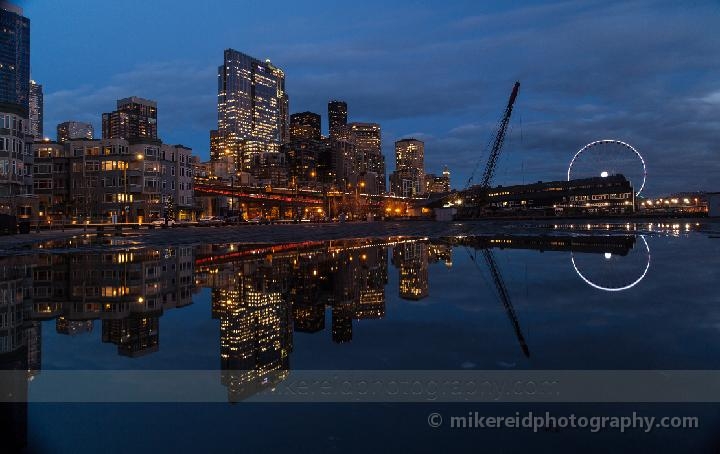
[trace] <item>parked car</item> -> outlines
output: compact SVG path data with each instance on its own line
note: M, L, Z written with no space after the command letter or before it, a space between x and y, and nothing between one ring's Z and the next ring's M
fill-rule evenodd
M201 217L198 221L198 225L205 226L219 225L223 225L225 222L223 218L216 216L213 216L209 217Z
M153 220L152 219L151 223L156 226L159 226L166 225L166 219L164 218L157 218ZM168 226L172 226L176 224L176 221L172 219L167 219L167 224Z
M225 226L226 225L234 225L239 224L245 222L240 216L229 216L224 219Z

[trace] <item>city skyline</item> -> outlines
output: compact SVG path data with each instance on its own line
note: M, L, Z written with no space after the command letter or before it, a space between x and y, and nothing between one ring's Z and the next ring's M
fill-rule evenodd
M207 130L214 129L216 114L215 71L223 49L230 47L276 62L286 73L291 113L310 111L323 114L323 132L327 131L326 103L332 99L346 100L353 120L381 123L384 132L383 153L391 159L393 141L410 136L426 141L428 172L438 172L447 164L454 173L454 187L462 187L491 134L513 80L521 79L523 87L506 154L498 168L497 184L560 179L573 153L592 140L615 137L633 144L649 159L648 195L684 190L715 190L707 162L714 151L713 118L720 109L717 64L711 56L719 37L703 31L717 8L703 3L687 8L641 2L625 5L555 3L541 6L530 2L509 10L499 5L478 6L467 1L436 8L430 5L406 11L406 5L380 6L384 20L369 16L364 7L317 4L305 9L280 4L274 34L262 34L250 18L239 19L247 27L230 27L236 6L198 10L190 3L173 3L173 12L163 17L167 5L162 1L150 6L138 21L147 25L159 17L179 26L189 17L197 18L202 39L159 35L155 46L140 46L126 64L94 51L98 45L119 46L101 39L91 42L68 28L60 41L48 34L58 6L20 1L34 25L33 77L45 84L46 132L65 120L91 121L99 131L97 116L114 99L134 94L159 101L161 134L168 142L189 145L204 159L208 158ZM67 5L69 17L101 18L112 15L121 20L134 9L80 2ZM57 56L94 54L94 58L76 62L83 68L93 66L92 75L78 79L77 67L64 68ZM352 13L362 20L343 36L331 18ZM409 36L389 32L421 25L421 32ZM90 31L101 38L107 32L90 20ZM390 19L401 11L408 24L397 24ZM541 27L543 40L532 40L533 27ZM618 35L618 40L605 40L607 28ZM322 39L320 30L338 38L335 42ZM269 18L268 13L257 9L257 19Z

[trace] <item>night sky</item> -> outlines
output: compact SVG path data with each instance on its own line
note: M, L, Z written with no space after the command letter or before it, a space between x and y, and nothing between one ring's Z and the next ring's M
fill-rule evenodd
M494 181L503 184L564 179L571 156L585 144L596 139L615 138L632 143L647 160L648 174L645 196L684 190L719 190L720 158L720 2L603 1L531 2L423 1L257 1L107 0L51 1L31 0L19 2L31 20L32 77L45 88L45 135L54 138L56 123L67 120L92 121L99 136L101 112L114 110L116 99L133 95L158 100L159 135L164 142L188 145L203 159L208 159L208 131L216 127L217 68L227 47L263 59L268 58L285 70L291 113L310 110L321 114L326 133L328 99L347 100L350 120L380 122L389 174L394 168L393 141L411 136L426 141L426 171L440 173L444 164L450 166L453 187L462 188L489 142L516 79L522 84L505 150Z

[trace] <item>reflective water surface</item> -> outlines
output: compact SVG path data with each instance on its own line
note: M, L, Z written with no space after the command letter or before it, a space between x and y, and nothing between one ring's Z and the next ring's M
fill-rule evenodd
M262 245L224 244L157 248L120 242L101 249L89 244L62 249L39 249L0 259L0 368L27 371L26 380L3 384L3 392L29 396L55 385L42 374L49 370L194 369L218 371L215 386L228 396L226 404L5 404L4 423L12 429L6 443L26 443L29 451L71 452L79 449L124 451L139 443L143 450L202 449L258 450L283 448L293 451L366 450L388 435L384 448L460 446L518 449L536 443L580 442L588 433L556 434L442 432L427 426L428 404L253 404L253 396L286 380L295 370L570 369L720 369L720 294L717 290L720 240L691 229L667 227L642 235L620 229L599 233L466 236L428 239L403 237ZM698 448L715 446L716 406L699 406L705 425L693 433ZM643 446L685 438L668 432L625 441ZM466 411L514 411L526 407L479 404L456 407ZM598 440L613 444L621 440L610 434L591 434Z

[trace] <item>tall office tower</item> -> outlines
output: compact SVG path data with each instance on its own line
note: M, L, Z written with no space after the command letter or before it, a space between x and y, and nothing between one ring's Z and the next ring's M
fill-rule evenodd
M385 180L385 161L381 149L381 129L379 124L375 123L361 123L356 122L348 124L348 130L350 134L350 140L354 142L356 146L358 155L359 169L361 173L373 173L376 180L374 185L378 192L384 192L386 187ZM370 185L370 181L365 183Z
M43 139L43 89L42 85L38 84L33 80L31 79L29 89L29 134L33 136L36 139Z
M305 139L308 140L321 140L321 116L315 113L305 111L307 112L297 113L290 116L290 134L291 140Z
M26 136L28 132L30 69L30 20L23 15L22 9L5 1L0 1L0 185L0 213L10 213L23 217L33 215L30 201L18 196L32 193L32 168L33 160L29 144L32 139Z
M330 138L334 140L339 140L343 134L343 131L347 124L347 104L343 101L333 100L328 103L328 111L329 133Z
M252 172L253 162L263 162L252 156L266 152L278 152L281 144L289 141L289 106L288 97L285 91L285 75L281 69L271 64L268 59L264 62L232 49L226 49L224 53L224 64L218 67L218 133L222 143L219 149L221 155L231 155L237 160L238 168Z
M92 140L94 135L93 124L75 121L67 121L57 125L57 143L63 143L71 140L84 139Z
M424 142L411 138L403 139L395 142L396 164L396 170L412 169L421 172L424 176Z
M0 106L6 108L5 103L18 110L18 115L27 116L29 108L30 60L30 20L23 16L22 8L13 5L6 1L0 1L0 37L0 74L2 82L0 86Z
M109 113L102 113L102 139L116 138L125 139L130 141L143 140L157 140L157 102L133 96L132 97L121 99L117 101L117 110Z
M396 168L391 177L391 191L399 196L406 197L412 197L426 192L424 165L424 142L412 138L395 141Z

